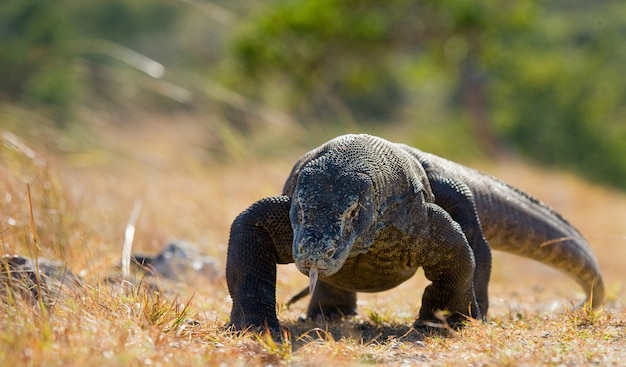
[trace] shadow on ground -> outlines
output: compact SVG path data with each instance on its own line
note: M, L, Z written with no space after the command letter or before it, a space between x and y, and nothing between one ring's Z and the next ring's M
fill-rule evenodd
M425 334L415 329L408 324L393 323L387 324L375 324L368 321L355 319L335 322L323 323L311 321L304 321L286 322L282 325L288 329L294 351L311 342L320 341L325 341L352 340L364 344L376 343L381 344L403 342L421 343L424 340Z

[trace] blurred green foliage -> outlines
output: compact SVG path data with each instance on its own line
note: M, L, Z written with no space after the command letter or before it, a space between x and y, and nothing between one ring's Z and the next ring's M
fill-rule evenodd
M455 120L469 126L477 144L490 154L502 154L511 147L544 164L570 168L591 179L626 188L626 80L623 75L626 62L626 5L619 1L599 1L592 4L582 0L541 2L532 0L506 1L447 0L437 1L313 0L309 1L274 1L264 12L254 15L234 42L232 52L239 66L238 77L245 76L238 86L260 99L284 88L283 104L305 122L312 118L340 119L347 114L359 121L393 120L399 112L405 113L401 118L425 127L433 123L449 126L450 135L454 134ZM451 135L447 140L452 147L461 140Z
M114 111L153 110L169 112L184 109L195 113L216 115L226 122L214 129L228 137L256 129L252 121L279 119L279 109L304 126L344 126L371 131L379 128L406 131L405 141L452 157L478 148L495 156L515 151L542 163L572 169L591 179L626 189L626 78L626 5L620 0L489 1L465 0L305 0L222 1L152 0L58 0L13 0L0 2L0 101L41 111L62 127L86 122L72 113L77 109Z
M611 183L622 188L626 187L626 79L623 74L626 63L626 4L618 1L605 1L590 3L579 1L556 1L545 4L537 14L531 28L508 41L495 46L502 50L492 60L490 71L492 75L491 90L493 123L499 135L518 146L524 153L538 161L575 170L593 180ZM521 51L512 53L506 48Z
M141 70L141 60L137 61L125 54L140 55L145 51L161 50L159 46L146 47L144 40L161 31L166 32L174 29L177 18L181 13L174 2L157 2L149 0L95 0L87 2L75 0L43 1L36 0L13 0L0 2L0 99L41 109L63 128L72 118L72 112L78 103L93 102L101 98L117 98L120 90L106 91L107 85L120 69L119 65L125 63Z
M68 28L65 22L60 21L61 8L57 2L29 0L30 1L4 1L0 3L0 97L13 102L34 103L42 103L55 108L56 112L62 114L71 102L74 94L74 85L70 74L71 64L67 62L68 42Z
M285 82L289 85L280 87L287 92L280 97L284 107L294 110L302 118L312 117L327 119L348 113L360 121L383 121L391 116L404 101L401 86L389 63L389 58L393 56L393 42L408 30L411 1L395 0L385 2L316 0L299 2L288 1L276 2L267 13L257 14L244 28L241 35L234 40L232 50L239 65L240 88L265 93L264 89L254 88L258 81L269 78L271 84Z

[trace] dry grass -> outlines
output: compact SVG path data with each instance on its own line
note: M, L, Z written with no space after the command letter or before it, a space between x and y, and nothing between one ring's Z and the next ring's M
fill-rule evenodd
M492 306L488 323L473 323L453 337L425 337L410 330L426 282L421 274L391 291L359 297L360 316L339 324L323 325L297 321L306 306L306 300L287 310L280 305L279 316L290 329L287 342L277 343L263 336L226 334L222 328L227 321L230 305L224 278L213 281L198 279L168 285L166 293L158 294L140 285L128 291L101 281L106 275L117 274L125 226L136 199L143 203L136 229L134 251L154 253L171 238L181 238L197 243L206 254L217 257L223 270L228 231L232 218L256 199L278 192L295 158L303 152L290 152L278 161L247 159L226 164L207 161L201 146L211 138L196 125L182 121L176 125L154 124L143 130L101 131L99 148L81 148L62 155L52 155L34 140L21 145L9 135L3 135L0 165L1 206L0 229L1 252L7 254L40 255L65 261L69 268L86 276L85 290L65 292L51 308L42 309L19 300L0 304L0 365L123 365L323 365L332 360L333 365L517 365L620 365L626 361L626 298L622 270L626 261L626 195L586 183L566 174L542 171L517 163L482 168L532 193L566 215L590 239L606 276L609 299L607 306L594 312L582 309L567 311L583 296L574 282L553 271L533 262L506 255L496 256L491 288ZM280 266L277 296L282 303L307 284L306 279L292 266ZM30 184L34 217L29 212L26 188ZM35 231L29 227L33 218Z

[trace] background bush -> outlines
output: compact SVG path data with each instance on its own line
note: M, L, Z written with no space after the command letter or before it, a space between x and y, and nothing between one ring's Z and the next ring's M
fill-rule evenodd
M279 135L284 125L275 123L280 117L304 128L374 131L402 131L405 141L454 157L465 151L480 151L493 157L519 153L542 164L564 167L594 180L626 189L626 84L622 75L626 59L626 7L618 0L590 2L579 0L492 2L463 0L425 1L322 0L294 1L281 0L214 2L135 0L56 1L14 0L0 3L0 102L39 113L62 129L90 124L93 110L122 116L139 112L190 113L214 132L219 140L248 139L260 131L275 130Z

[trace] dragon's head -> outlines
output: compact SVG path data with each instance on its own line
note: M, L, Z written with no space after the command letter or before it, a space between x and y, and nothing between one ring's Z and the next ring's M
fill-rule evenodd
M336 273L350 256L354 256L367 250L371 243L375 212L372 180L368 175L351 171L347 172L340 167L324 165L304 168L300 173L292 199L290 218L294 234L293 253L295 264L302 273L310 275L312 289L318 274L322 277L328 277Z

